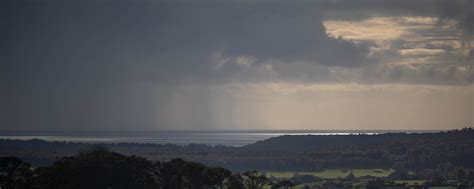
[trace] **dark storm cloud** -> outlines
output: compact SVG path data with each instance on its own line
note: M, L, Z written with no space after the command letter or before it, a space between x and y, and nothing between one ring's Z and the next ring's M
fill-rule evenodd
M462 36L463 38L463 45L470 50L468 55L472 64L474 65L474 48L471 44L471 41L474 40L474 26L473 22L474 18L474 1L464 0L459 0L452 2L443 1L440 3L442 8L439 9L441 19L442 18L454 19L458 21L458 26L463 32Z
M225 28L232 28L232 35L228 35L227 31L222 37L224 42L224 53L231 56L248 55L253 56L259 59L278 59L285 62L305 61L317 64L340 66L357 66L361 64L363 60L364 49L359 49L351 42L329 38L326 34L324 27L321 23L321 17L317 6L313 4L301 4L291 5L287 3L272 5L259 5L263 8L256 8L244 14L237 15L245 18L240 20ZM340 52L347 56L338 56Z
M160 2L146 1L138 2L120 1L116 3L109 1L100 1L96 3L89 1L81 1L69 3L54 1L28 1L23 3L14 3L4 6L7 15L2 24L8 28L2 32L4 59L8 73L15 81L28 80L42 80L46 82L70 83L78 80L81 82L103 82L136 79L167 80L174 81L180 78L188 79L226 76L230 72L238 71L238 67L223 69L216 72L211 70L212 64L209 59L212 53L219 52L227 56L252 56L258 59L277 59L286 62L303 61L326 65L354 66L362 63L364 52L352 43L327 37L316 4L303 3L299 4L256 2Z
M175 82L181 80L209 80L222 79L241 70L239 66L227 64L216 70L210 57L216 52L229 57L248 56L256 58L256 64L269 60L276 60L287 63L301 62L331 66L347 66L351 67L363 65L367 53L366 46L357 46L351 42L328 37L321 23L322 19L329 17L335 18L356 19L360 13L367 17L381 15L430 15L460 19L460 27L469 32L469 16L474 11L468 5L469 1L434 1L428 0L412 1L406 0L304 1L293 3L282 1L199 1L86 1L64 2L63 1L3 1L2 31L2 68L8 80L17 82L24 81L28 84L32 81L50 83L83 84L114 83L118 81L143 80Z
M469 0L457 0L455 1L439 1L438 11L440 15L441 18L447 18L454 19L458 21L459 21L459 26L465 33L466 34L470 35L474 35L474 24L472 23L474 18L474 2Z
M270 81L281 79L290 81L323 82L343 81L354 82L351 72L367 65L368 45L329 37L321 21L327 19L360 19L383 15L400 15L433 16L460 20L460 28L467 32L472 31L469 21L473 11L465 4L457 5L445 12L439 8L437 1L425 0L356 0L286 1L223 1L97 0L62 1L58 0L7 0L0 2L0 81L2 88L0 92L0 130L33 129L103 129L156 128L170 128L171 122L164 121L172 115L181 120L179 113L171 114L167 107L181 84L220 84L235 81ZM185 97L188 107L177 101L177 112L186 112L185 117L195 117L200 127L206 127L207 119L213 115L208 110L213 100L205 89L201 89L196 93L191 93ZM383 78L384 71L368 74L374 77L366 80L389 83L395 81L411 82L406 71L396 68L393 74ZM419 78L420 71L412 69L408 72ZM449 8L452 2L469 2L465 1L444 1ZM333 76L332 72L343 72L342 76ZM238 62L243 57L253 62ZM434 83L422 77L423 83ZM436 76L442 80L451 76ZM464 10L456 14L457 9Z
M339 65L356 65L361 63L359 51L352 43L327 37L316 6L312 5L282 3L224 2L116 1L2 1L0 14L2 29L0 35L2 86L1 96L3 129L96 129L96 125L105 128L125 128L129 126L144 128L154 127L163 114L160 106L165 104L175 87L173 83L186 82L217 82L242 69L232 63L226 64L216 70L211 58L214 53L221 53L225 56L253 56L258 59L278 59L282 62L305 61L314 64ZM198 96L203 103L208 102L206 95ZM348 56L340 56L336 51L342 51ZM198 104L196 109L207 109ZM209 116L200 116L204 119Z

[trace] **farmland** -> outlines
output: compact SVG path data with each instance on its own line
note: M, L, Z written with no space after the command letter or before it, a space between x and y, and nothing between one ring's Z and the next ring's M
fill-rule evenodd
M346 170L334 169L332 170L327 170L312 172L291 172L287 171L283 172L266 172L266 176L268 177L283 178L290 178L292 177L296 174L305 175L311 175L324 179L334 179L347 177L350 173L353 173L355 177L369 176L378 177L387 177L394 171L390 169L389 170L379 169L362 169Z

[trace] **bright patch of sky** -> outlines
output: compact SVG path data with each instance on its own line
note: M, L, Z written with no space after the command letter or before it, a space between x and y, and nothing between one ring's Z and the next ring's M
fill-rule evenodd
M462 63L468 55L469 48L462 39L462 32L456 27L457 23L455 20L443 20L433 17L400 17L375 17L363 20L328 20L323 22L329 36L352 41L356 43L362 43L370 45L368 58L376 59L387 64L437 64L442 63L451 64Z

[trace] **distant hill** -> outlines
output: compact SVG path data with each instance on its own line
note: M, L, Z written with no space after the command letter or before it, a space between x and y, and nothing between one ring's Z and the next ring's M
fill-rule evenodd
M269 139L242 147L251 154L257 153L264 154L284 154L291 156L290 154L295 154L303 161L310 161L310 164L320 168L369 167L389 167L400 166L412 169L425 169L429 168L434 169L441 166L454 166L474 168L474 131L471 127L466 129L434 133L415 133L411 134L401 133L391 133L376 135L352 135L316 136L312 135L300 136L282 136Z
M446 132L426 133L390 133L369 135L365 134L341 135L288 135L275 137L244 146L243 148L247 150L266 151L280 151L297 152L317 150L338 148L350 146L371 145L378 145L389 144L399 142L407 142L407 143L420 141L431 142L464 142L474 140L474 132L470 127L463 130L455 130Z
M288 135L276 137L261 141L251 144L242 147L247 150L270 151L289 151L294 152L335 148L353 145L365 145L383 143L391 142L409 138L410 135L406 134L383 134L379 135Z
M457 167L474 168L474 131L471 127L466 129L434 133L392 133L373 135L335 135L323 136L317 135L281 136L261 141L241 147L217 146L194 144L184 146L172 145L124 143L112 144L99 144L48 142L40 140L30 140L26 141L14 140L0 140L0 156L16 156L35 166L48 165L61 156L69 156L95 145L99 145L119 153L142 156L152 160L158 160L163 161L175 158L181 158L202 163L206 165L224 167L234 171L241 171L254 169L268 171L309 171L339 168L347 169L356 168L386 168L401 167L412 170L438 169L442 166L443 169Z

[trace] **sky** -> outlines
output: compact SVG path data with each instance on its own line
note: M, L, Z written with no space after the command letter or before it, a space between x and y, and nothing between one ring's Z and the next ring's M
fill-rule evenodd
M44 131L199 130L281 129L364 130L427 130L460 128L474 125L474 0L334 0L294 1L272 0L88 0L7 0L0 2L0 131Z

